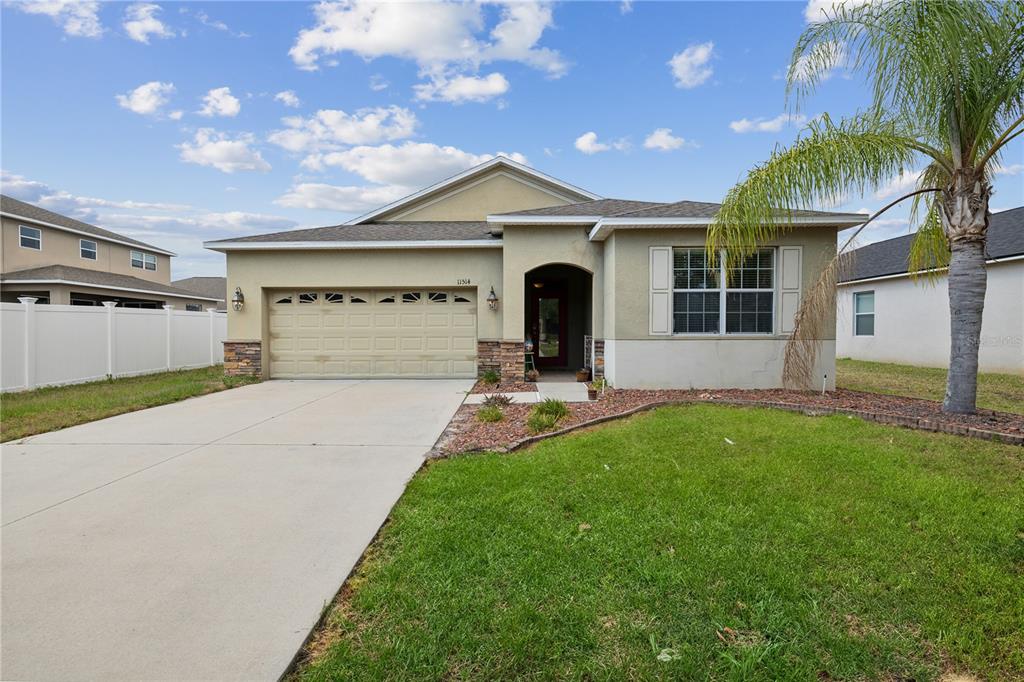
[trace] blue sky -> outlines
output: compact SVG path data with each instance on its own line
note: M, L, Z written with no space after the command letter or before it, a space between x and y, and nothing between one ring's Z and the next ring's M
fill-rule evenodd
M800 2L473 4L376 5L360 2L325 4L258 2L186 3L9 2L2 4L2 191L178 252L173 277L223 274L223 256L201 249L202 240L302 227L336 224L501 152L603 196L662 201L685 199L717 201L748 169L794 138L803 120L824 112L839 118L866 102L864 85L839 68L796 113L786 105L783 75L795 40L823 0ZM992 210L1024 205L1024 142L1005 154ZM913 178L893 178L892 187L833 208L852 211L881 207ZM868 242L906 232L905 210L896 212L867 235Z

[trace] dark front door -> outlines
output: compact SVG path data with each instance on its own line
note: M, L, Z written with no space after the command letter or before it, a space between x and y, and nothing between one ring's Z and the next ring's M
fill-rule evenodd
M567 297L565 287L546 284L542 288L533 288L532 305L531 335L534 341L535 364L538 368L565 367L567 363L567 337L568 325L567 312Z

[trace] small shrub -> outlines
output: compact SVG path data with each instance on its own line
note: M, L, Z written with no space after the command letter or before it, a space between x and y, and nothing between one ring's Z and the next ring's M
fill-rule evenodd
M482 404L486 406L503 407L510 405L513 401L511 396L504 394L491 394L485 396L482 402Z
M606 381L603 377L595 379L591 383L591 388L600 392L606 388Z
M531 412L527 420L527 427L531 433L536 434L548 431L554 428L558 421L558 417L540 412L536 407Z
M503 418L503 413L499 407L491 405L483 405L477 412L476 416L479 421L489 423L501 421Z
M490 369L482 373L481 378L482 381L487 384L498 384L500 381L500 374L496 370Z
M568 407L564 401L552 398L547 398L541 402L536 404L534 410L539 413L551 416L558 420L566 417L569 413Z

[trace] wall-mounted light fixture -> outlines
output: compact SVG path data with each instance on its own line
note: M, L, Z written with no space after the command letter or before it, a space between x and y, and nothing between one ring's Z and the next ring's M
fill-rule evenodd
M492 286L486 300L490 309L496 311L498 308L499 300Z
M239 312L243 309L244 305L244 296L240 288L241 287L236 287L232 299L232 305L235 311Z

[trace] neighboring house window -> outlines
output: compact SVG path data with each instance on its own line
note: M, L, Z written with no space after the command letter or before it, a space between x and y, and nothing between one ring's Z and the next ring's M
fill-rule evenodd
M854 292L854 336L873 336L875 327L874 302L874 291Z
M774 289L774 249L762 249L747 257L738 267L732 270L726 280L725 315L726 322L725 327L726 333L753 334L769 334L773 333Z
M20 247L36 250L41 250L41 230L32 227L24 226L19 226Z
M151 271L157 271L157 260L155 255L139 251L131 251L130 255L131 261L131 267Z
M726 275L721 268L712 267L703 248L674 248L673 253L673 334L744 334L772 334L774 325L775 249L762 249L749 256Z
M709 267L705 250L701 248L688 249L678 248L673 250L673 332L679 334L718 334L720 329L720 309L721 303L720 280L720 271Z
M187 303L185 307L186 311L197 312L202 312L203 308L201 304L195 304Z
M97 243L93 241L81 239L80 242L80 255L82 259L97 260Z

